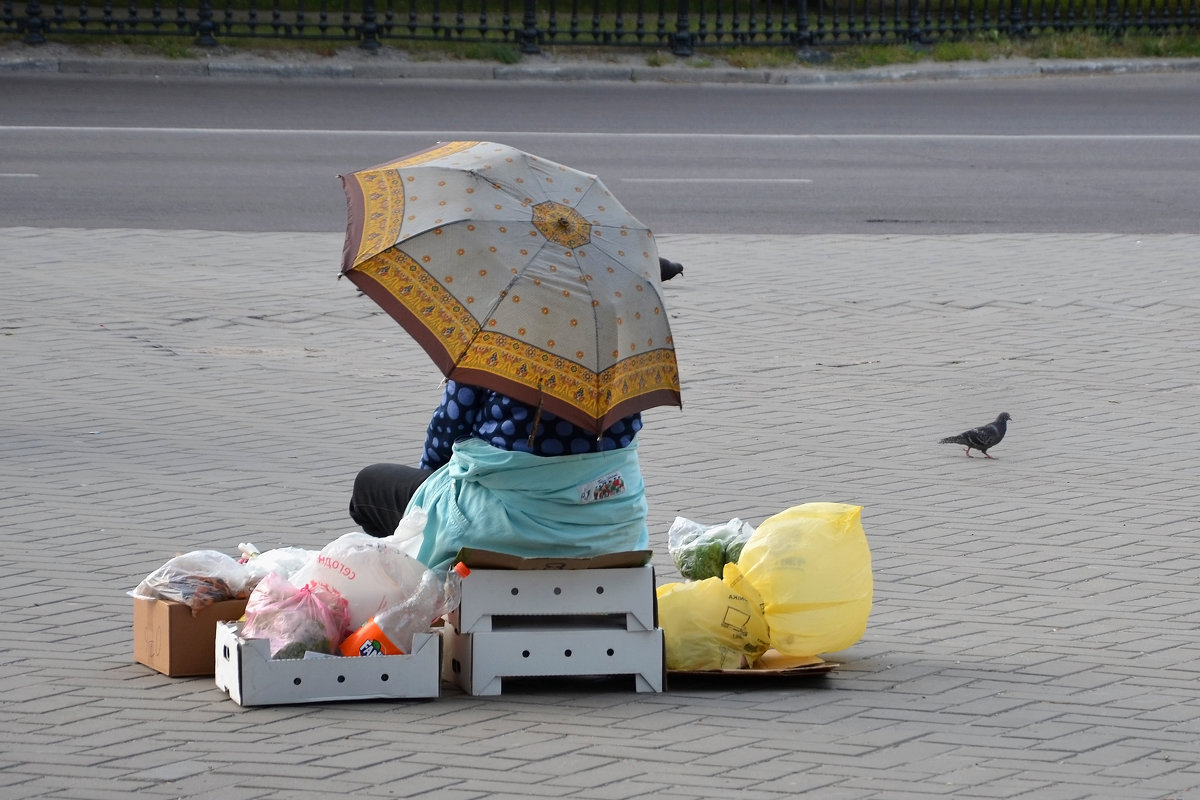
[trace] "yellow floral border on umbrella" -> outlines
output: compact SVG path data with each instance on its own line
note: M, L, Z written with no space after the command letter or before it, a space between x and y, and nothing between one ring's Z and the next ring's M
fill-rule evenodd
M376 256L370 268L361 270L385 288L427 328L454 359L467 347L478 328L478 323L465 307L414 259L403 251L392 249Z
M598 375L569 359L516 338L482 329L467 309L416 261L401 251L393 249L379 255L369 269L362 270L382 286L416 318L442 346L460 368L485 370L524 385L540 385L546 395L583 407L597 416L598 408L662 389L678 391L680 387L677 365L670 336L662 348L626 357Z
M540 386L544 394L583 409L597 418L603 416L599 409L659 390L679 391L680 386L677 363L673 350L660 348L625 358L601 373L597 374L564 357L512 337L483 330L475 338L468 352L457 365L464 369L479 369L527 386Z
M479 143L464 141L445 144L399 160L353 173L349 176L358 182L368 205L378 204L382 209L371 214L364 221L364 227L354 264L358 264L397 242L403 222L405 207L405 192L399 169L422 164L467 150Z

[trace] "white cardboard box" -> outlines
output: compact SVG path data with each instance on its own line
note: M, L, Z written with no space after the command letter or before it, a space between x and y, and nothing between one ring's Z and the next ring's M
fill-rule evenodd
M627 630L652 631L656 626L656 604L654 570L648 566L577 570L475 569L461 582L461 602L459 608L450 614L449 621L459 633L491 632L495 627L520 625L522 620L546 616L601 615L620 617L622 626Z
M241 636L239 623L218 623L216 631L215 676L216 685L242 706L252 706L377 699L437 698L440 694L442 638L436 633L423 633L415 635L411 654L393 656L351 657L338 656L302 659L271 659L268 640L262 639L246 639Z
M554 627L460 634L447 625L443 630L445 648L444 677L471 695L500 695L504 678L551 676L632 676L637 692L662 692L664 684L663 629L629 631L617 628Z
M542 559L521 558L487 551L465 551L460 555L471 571L461 580L461 602L443 630L445 642L444 677L472 695L500 695L504 678L579 676L631 676L638 692L662 692L664 683L664 637L658 626L654 571L647 551L608 554L592 558Z

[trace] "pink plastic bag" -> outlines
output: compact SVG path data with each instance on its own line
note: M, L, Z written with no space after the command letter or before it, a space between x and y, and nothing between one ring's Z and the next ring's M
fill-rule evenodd
M303 658L307 651L336 655L338 645L350 633L348 603L339 593L327 586L316 584L308 584L298 588L276 572L267 572L251 594L246 606L246 622L241 634L247 638L269 639L272 658L281 659Z

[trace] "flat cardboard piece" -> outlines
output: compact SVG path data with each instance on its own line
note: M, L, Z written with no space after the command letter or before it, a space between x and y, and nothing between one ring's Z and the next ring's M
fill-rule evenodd
M215 666L214 653L215 631L218 622L238 619L244 615L247 599L239 599L215 602L195 612L186 604L158 599L134 598L133 621L133 647L135 660L166 675L176 677L213 675Z
M565 570L640 567L649 564L652 556L652 550L625 551L589 557L547 557L531 558L477 548L461 548L456 559L471 569Z
M840 664L826 661L816 656L789 656L771 648L763 654L753 667L741 669L689 670L668 670L668 677L711 676L732 677L752 679L765 679L824 675L835 670Z

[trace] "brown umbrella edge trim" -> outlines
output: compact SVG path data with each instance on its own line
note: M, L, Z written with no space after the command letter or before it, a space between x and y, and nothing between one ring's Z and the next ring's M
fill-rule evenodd
M678 390L666 389L656 389L622 401L609 410L600 422L601 431L605 430L621 418L648 409L661 406L672 406L682 408L681 394Z
M423 323L420 319L405 306L385 287L370 276L359 270L353 270L346 273L347 277L401 326L424 350L443 374L448 376L454 366L454 359L441 342Z
M360 248L364 227L365 198L362 187L358 180L352 175L350 177L344 176L339 176L347 201L347 216L346 239L344 243L341 272L349 275L354 266L354 262ZM350 275L353 281L355 276Z

